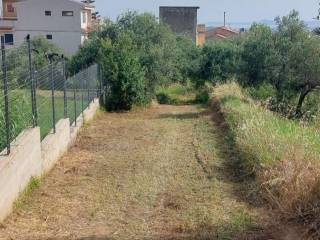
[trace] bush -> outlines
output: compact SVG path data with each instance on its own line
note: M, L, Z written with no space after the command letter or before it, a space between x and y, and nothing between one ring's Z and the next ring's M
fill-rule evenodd
M121 34L113 44L110 40L102 40L100 52L100 58L99 60L102 66L103 75L108 79L108 86L109 88L106 94L106 100L105 105L108 111L123 110L130 110L135 105L143 105L148 102L146 88L146 84L144 76L145 73L139 62L139 60L135 53L134 45L129 34Z
M195 103L202 104L206 104L208 103L210 99L210 95L208 91L206 90L199 90L201 91L196 94Z
M156 93L156 97L159 104L164 104L173 105L177 104L177 103L176 99L174 99L167 94L168 93L162 92L157 94Z
M198 77L197 86L203 86L207 82L214 84L220 82L224 82L233 77L236 73L237 66L239 62L239 48L235 41L215 41L217 42L210 41L202 50L199 70Z
M168 26L158 22L155 16L147 13L139 14L135 12L129 12L119 17L115 23L107 19L99 30L91 35L89 40L81 47L79 51L71 60L68 66L69 71L73 73L94 62L98 62L103 65L107 63L116 62L110 61L111 55L105 57L109 61L103 60L103 54L110 54L106 49L106 45L102 46L101 42L110 41L109 48L113 48L124 34L130 39L130 49L128 58L134 59L134 63L128 65L136 65L134 73L140 76L135 78L139 80L135 88L131 83L129 88L136 89L131 91L126 90L127 103L116 106L117 102L120 104L121 100L116 101L114 96L121 94L115 93L116 89L109 89L113 97L106 99L113 102L107 105L112 109L131 108L133 104L145 104L150 103L155 96L155 91L158 86L168 85L173 82L186 82L189 77L193 74L198 57L199 50L195 45L193 41L183 36L175 36ZM109 81L108 76L114 71L112 83L114 85L116 81L114 79L118 78L121 83L120 76L116 74L120 69L106 69L109 68L121 67L119 63L117 64L103 66L106 81ZM113 57L120 58L116 53L112 53ZM137 93L139 88L142 93ZM130 98L128 94L134 94Z
M258 100L265 101L275 96L276 96L276 90L271 84L267 83L264 83L256 87L252 87L248 88L248 92L253 99Z

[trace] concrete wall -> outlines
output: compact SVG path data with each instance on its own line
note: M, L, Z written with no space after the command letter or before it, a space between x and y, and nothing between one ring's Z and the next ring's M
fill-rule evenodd
M197 12L199 8L200 7L168 7L164 6L166 7L160 7L159 12L160 17L160 21L169 25L171 28L173 32L181 34L186 34L190 35L196 42L197 30Z
M66 152L69 146L70 140L70 123L69 119L61 119L56 125L56 134L50 133L41 143L42 165L43 170L44 172L48 172L53 167L57 160L58 159Z
M77 120L77 126L70 127L70 123L69 119L63 119L58 122L56 126L56 134L50 133L41 143L40 136L40 129L38 128L29 129L20 134L16 140L12 144L12 151L9 156L5 156L5 150L0 157L0 221L4 220L6 216L11 213L14 202L27 185L32 177L39 177L51 170L52 168L61 157L74 142L80 129L84 122L92 119L99 108L99 102L97 99L84 111L84 115L79 117Z
M12 210L13 204L16 199L21 191L27 186L32 176L41 176L42 170L41 150L40 141L40 128L33 128L25 131L21 134L18 137L12 144L11 154L8 156L4 156L4 152L0 158L0 221L4 219Z

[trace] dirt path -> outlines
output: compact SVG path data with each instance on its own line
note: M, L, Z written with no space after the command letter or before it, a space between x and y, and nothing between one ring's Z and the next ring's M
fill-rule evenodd
M0 228L0 239L17 239L21 240L52 239L105 240L110 239L184 239L281 239L271 237L256 223L261 222L259 210L250 206L238 196L241 183L235 183L226 166L226 161L232 161L232 151L225 146L222 132L223 128L218 128L212 121L212 113L194 106L156 106L144 111L120 114L101 114L85 128L76 144L47 177L42 181L39 189L35 190Z

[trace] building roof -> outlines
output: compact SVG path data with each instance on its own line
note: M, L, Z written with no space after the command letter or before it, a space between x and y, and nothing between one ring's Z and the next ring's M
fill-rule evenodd
M200 7L198 6L161 6L158 8L189 8L196 9L200 9Z
M229 27L225 26L221 26L221 27L210 28L205 31L208 33L213 33L217 31L218 30L223 30L231 33L238 34L240 33L240 31L236 29L233 29Z

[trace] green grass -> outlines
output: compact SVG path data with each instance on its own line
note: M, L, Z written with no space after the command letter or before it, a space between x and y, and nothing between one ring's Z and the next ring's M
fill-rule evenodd
M32 110L30 92L29 90L16 90L9 93L9 109L10 123L11 135L10 137L11 141L19 135L23 130L32 126ZM38 125L40 129L42 140L53 128L53 118L51 92L47 91L37 90ZM55 104L56 123L64 117L64 107L63 92L56 91ZM5 123L3 100L0 109L0 149L4 149L6 145L6 136ZM75 121L75 112L73 94L68 95L67 113L71 123ZM82 106L81 95L79 92L76 97L76 116L81 115ZM84 108L88 107L87 94L84 94Z
M183 84L174 84L167 87L161 87L157 89L156 93L157 99L160 104L179 105L204 104L208 102L209 98L209 96L208 91L204 90L195 90L194 87L189 84L181 85Z
M28 185L24 190L24 191L20 193L19 197L17 199L14 203L14 209L21 209L25 208L26 204L26 202L29 197L34 191L40 187L41 181L39 178L35 177L31 177L30 181L29 181Z
M51 97L47 97L39 96L37 98L38 101L44 103L38 107L38 124L40 128L41 134L41 139L43 139L53 128L53 117ZM55 98L55 108L56 110L55 112L56 124L59 120L64 118L64 101L63 97L60 96ZM68 99L67 110L70 121L72 124L75 120L75 113L74 103L73 99ZM78 117L81 113L82 109L82 102L79 96L76 102L76 114ZM88 105L88 101L84 101L84 109Z
M273 113L258 105L243 93L241 89L235 84L218 86L215 90L214 96L219 100L221 108L226 114L226 119L231 129L244 160L244 164L253 171L262 167L269 166L285 158L296 149L301 149L302 159L320 159L320 133L319 129L312 125L304 125L298 122L289 120Z
M314 231L318 231L320 209L318 208L320 191L319 187L320 177L320 131L315 124L302 123L284 118L266 109L248 97L240 87L235 83L231 83L218 86L214 89L214 101L219 104L224 120L230 129L228 134L226 133L230 143L234 145L238 154L238 160L241 168L245 174L253 177L252 180L256 181L257 192L286 218L291 220L302 221Z

